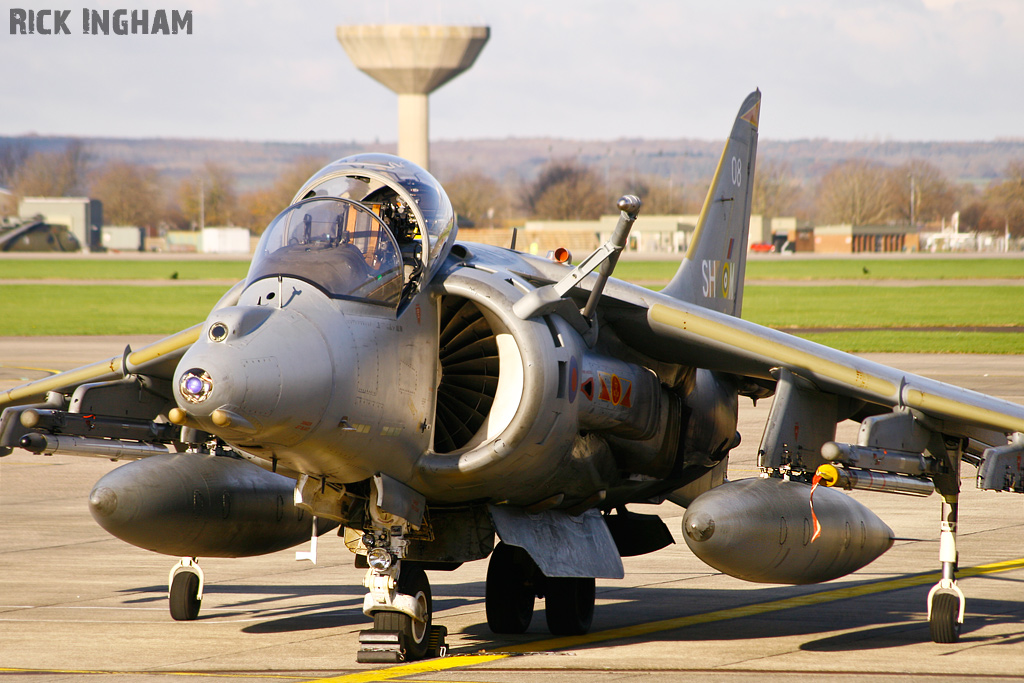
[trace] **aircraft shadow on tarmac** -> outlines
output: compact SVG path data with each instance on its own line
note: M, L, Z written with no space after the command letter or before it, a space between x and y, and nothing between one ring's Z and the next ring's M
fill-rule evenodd
M295 614L283 617L281 615L288 614L289 610L275 613L274 618L242 628L241 632L266 634L294 632L355 625L365 628L372 628L372 621L362 613L362 598L360 597L355 605L350 602L318 605L311 608L296 608ZM462 607L473 602L473 600L456 598L445 600L433 600L435 615L444 610ZM326 612L320 611L337 605L337 610ZM312 613L312 609L318 610Z
M811 652L851 652L877 650L931 642L926 625L917 617L907 622L889 626L862 629L807 642L800 646L801 650ZM981 614L968 612L958 643L972 645L1015 645L1024 642L1024 630L988 636L971 635L985 626L1003 623L1020 624L1021 616L1019 610L1015 613ZM994 612L1007 604L1003 601L975 600L970 604L989 603ZM983 610L987 607L983 605L979 608Z
M197 620L212 620L243 617L267 619L240 629L246 633L285 633L366 624L368 628L372 622L361 612L365 590L361 585L238 585L208 584L204 589L204 597L210 598L206 604L216 604L216 611L201 612ZM121 593L141 596L124 600L123 605L166 602L167 590L165 586L147 586L121 590ZM480 601L482 606L483 584L478 583L480 597L444 596L438 595L434 601L435 612L462 607ZM321 596L327 600L298 604L278 605L283 601L293 601ZM224 596L238 596L237 601L226 600ZM466 586L458 586L460 593L465 593Z
M925 611L926 596L930 586L926 585L853 598L832 601L670 629L621 641L706 641L753 640L769 637L790 637L842 630L842 634L807 641L800 649L820 652L865 650L931 642ZM637 613L644 613L644 623L683 617L828 591L876 583L871 580L834 582L819 586L769 587L751 590L699 590L683 588L635 588L598 592L598 602L591 633L638 625ZM968 607L960 642L972 642L971 633L992 624L1020 624L1024 613L1024 601L968 598ZM483 621L462 629L461 636L472 641L463 648L453 648L453 653L476 651L481 648L498 650L511 644L523 644L551 637L546 628L543 602L538 601L530 628L522 636L494 636ZM976 637L977 642L1015 643L1024 639L1024 630L993 637ZM606 641L577 645L573 649L600 648ZM613 604L601 604L602 598L618 600Z
M752 640L768 637L788 637L843 630L841 634L805 642L800 649L813 652L838 652L876 649L931 642L924 611L928 584L851 598L680 627L628 639L653 641ZM360 609L365 591L360 585L235 585L209 584L204 591L218 607L200 615L200 621L244 617L260 620L240 629L243 633L271 634L370 625ZM740 590L652 587L600 588L591 633L763 603L875 583L875 578L859 581L836 581L816 586L773 586ZM484 615L484 583L480 582L435 585L433 599L436 622L446 623L445 611L476 605L480 610L479 621L459 629L458 636L465 644L452 648L453 653L506 647L551 638L545 623L544 602L538 599L530 627L525 634L496 637L488 628ZM992 624L1020 624L1024 613L1024 601L970 598L960 642L972 642L971 633ZM156 602L167 599L165 586L146 586L121 591L139 596L124 604ZM1024 630L991 637L975 637L978 644L1014 644L1024 641ZM326 601L306 600L306 604L278 604L284 601L319 597ZM604 641L574 647L580 649L603 646ZM989 580L1020 582L1006 577L985 577ZM238 600L225 601L226 595Z

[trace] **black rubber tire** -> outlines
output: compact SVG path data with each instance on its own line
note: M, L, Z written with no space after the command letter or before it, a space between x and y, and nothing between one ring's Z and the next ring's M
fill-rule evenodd
M956 643L959 639L961 625L958 621L959 611L959 598L956 594L942 592L934 594L933 599L929 627L932 641L936 643Z
M201 600L198 595L200 581L198 574L192 571L181 571L174 575L169 592L169 607L172 618L177 621L188 621L195 620L199 615L201 604Z
M545 610L548 627L553 635L582 635L589 631L593 619L595 600L595 580L591 578L556 578L546 577L545 583L546 606Z
M526 551L517 547L499 543L493 551L489 561L486 579L485 596L485 607L488 626L494 634L521 634L527 630L532 619L536 594L536 589L534 581L538 571L532 559Z
M425 603L426 621L422 624L403 613L391 611L379 611L374 613L374 631L398 631L406 661L422 659L428 654L432 619L432 599L429 581L424 571L418 566L410 564L402 564L397 587L399 593L410 595Z

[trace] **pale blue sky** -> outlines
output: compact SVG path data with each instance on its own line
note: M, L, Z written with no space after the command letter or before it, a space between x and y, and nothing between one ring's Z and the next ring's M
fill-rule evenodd
M486 2L479 0L304 0L300 2L205 0L15 0L0 8L1 135L38 134L306 141L395 140L395 95L355 69L334 36L340 23L482 23L491 26L491 39L472 69L436 92L431 101L431 138L439 139L549 136L588 139L687 137L721 139L743 97L756 86L763 90L762 138L822 137L843 140L985 140L1024 136L1024 2L1020 0L758 0L613 2L605 0ZM81 36L81 8L193 9L192 36ZM70 36L9 35L10 7L71 9Z

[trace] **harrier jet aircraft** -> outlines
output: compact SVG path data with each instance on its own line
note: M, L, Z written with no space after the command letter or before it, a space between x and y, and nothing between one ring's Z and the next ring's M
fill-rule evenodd
M956 580L957 502L962 461L979 466L983 488L1022 491L1024 407L887 367L745 321L740 318L760 100L756 91L740 107L682 266L663 292L656 292L610 278L641 202L630 195L619 200L620 220L611 239L578 264L457 240L456 216L442 186L424 170L398 157L369 153L335 161L310 178L263 234L247 276L218 302L204 323L142 348L1 393L0 447L130 460L99 480L89 498L92 515L107 531L131 544L181 558L169 575L171 617L192 620L199 613L204 579L197 558L251 556L291 547L336 527L365 574L364 612L374 625L361 633L360 661L398 661L434 655L443 647L444 628L433 623L429 573L488 558L485 618L494 633L522 633L531 621L535 598L545 597L547 625L554 634L582 634L592 625L596 578L622 578L621 557L657 551L672 541L660 517L629 512L629 504L669 501L685 508L683 535L692 552L716 569L749 581L800 584L830 580L864 567L893 543L891 529L841 487L941 495L939 582L927 597L931 634L938 643L957 640L966 602ZM775 397L759 448L761 478L726 480L729 451L738 444L737 401ZM847 418L861 423L857 443L835 443L836 424Z

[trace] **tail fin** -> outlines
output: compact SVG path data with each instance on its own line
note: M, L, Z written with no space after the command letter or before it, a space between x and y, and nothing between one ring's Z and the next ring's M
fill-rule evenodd
M759 89L747 96L740 109L716 171L685 257L677 273L662 292L669 296L738 317L741 310L757 141L757 133L761 94Z

